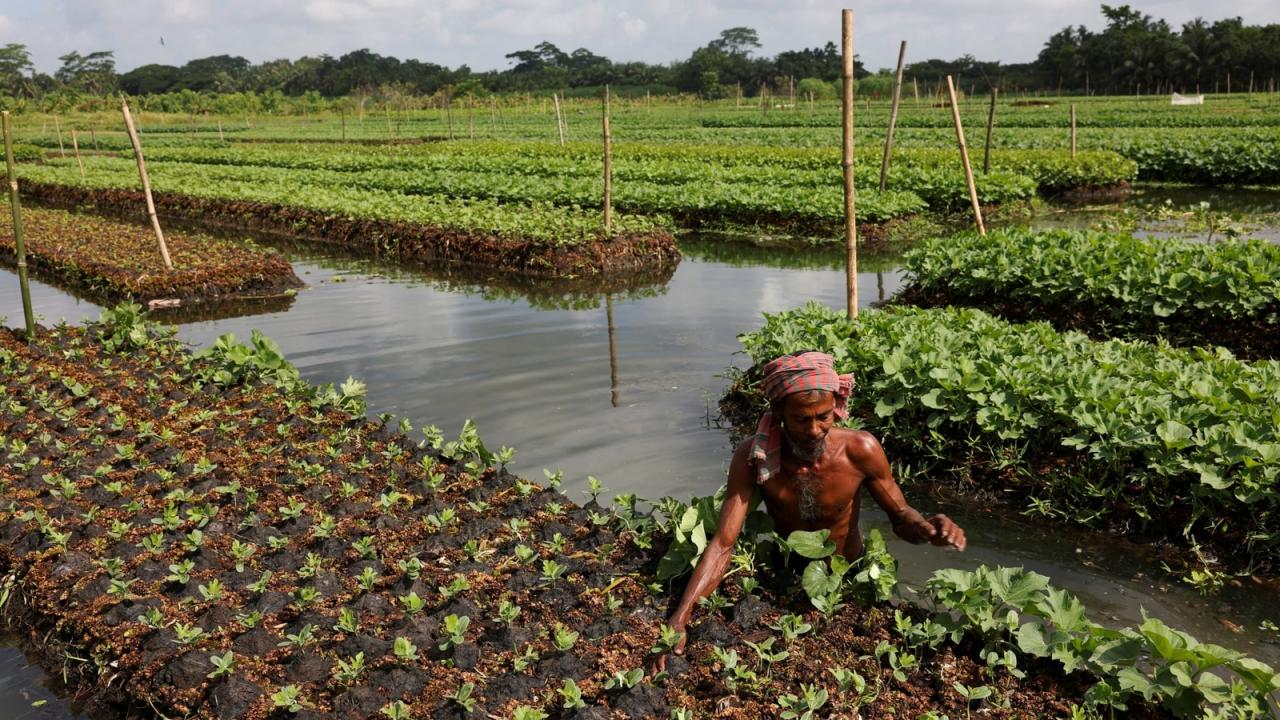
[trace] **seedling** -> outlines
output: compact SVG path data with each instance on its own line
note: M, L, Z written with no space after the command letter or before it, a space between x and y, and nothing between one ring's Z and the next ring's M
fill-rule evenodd
M512 720L547 720L548 716L545 712L540 709L523 705L518 707L513 711Z
M411 720L411 707L399 699L394 702L383 707L380 712L385 715L391 720Z
M164 622L165 618L163 613L158 607L152 607L136 617L138 622L152 629L158 629L164 626Z
M237 539L233 539L230 548L230 552L233 558L236 562L235 567L236 572L244 572L247 563L258 548L252 543L243 543Z
M337 631L353 635L359 633L359 623L355 612L350 608L342 608L339 612L339 617L333 628Z
M626 690L635 687L644 677L644 668L636 668L628 671L618 671L605 682L605 689L609 690L618 689Z
M579 636L578 632L572 631L562 624L558 622L554 624L553 639L553 643L557 650L562 652L566 652L574 646Z
M194 561L190 560L183 560L168 566L170 572L165 578L167 581L181 585L186 585L190 580L190 574L194 567Z
M263 617L261 611L255 610L248 613L237 613L236 620L242 624L247 629L252 629L260 623Z
M565 680L563 687L556 692L563 698L562 708L570 710L573 710L587 707L582 698L581 690L573 679L570 678Z
M651 653L657 655L664 655L673 652L678 645L682 637L682 633L663 623L660 627L660 634L655 644L651 649Z
M274 708L285 710L291 713L298 713L302 708L302 704L299 699L300 693L300 688L295 685L286 685L270 696Z
M767 673L774 663L782 661L789 657L789 652L784 650L773 652L773 645L776 639L773 637L768 637L757 644L746 640L746 644L754 650L757 656L757 669L764 669Z
M779 716L786 720L811 720L819 709L825 705L828 699L828 692L823 688L810 684L801 684L802 693L800 697L790 694L782 695L779 699L779 704L784 711Z
M131 587L137 580L136 578L126 580L122 578L110 578L107 593L118 601L123 601L129 597L129 591Z
M421 561L416 557L412 557L407 560L400 561L399 566L405 577L411 580L418 580L421 574L422 566Z
M400 596L399 600L404 607L407 615L414 615L422 611L425 607L426 603L416 592L411 592L406 595Z
M443 619L443 631L445 636L438 647L442 652L463 645L466 641L465 635L470 623L469 617L450 614Z
M780 617L777 625L770 625L769 627L780 632L782 635L784 643L789 644L793 642L801 636L812 630L812 625L804 622L802 617L792 614L788 614Z
M182 645L190 645L195 643L204 637L204 631L201 627L190 625L180 622L175 622L173 628L175 635L175 643Z
M233 652L229 651L222 655L210 655L210 661L215 669L207 674L207 678L214 678L225 675L229 676L233 674L235 669L235 660Z
M210 580L208 584L199 585L197 589L200 595L205 601L210 602L215 601L222 598L224 593L223 587L220 581L215 578Z
M545 585L551 586L566 571L565 567L554 560L543 560L541 582Z
M376 572L367 565L357 577L357 583L363 591L368 592L373 590L379 578Z
M533 648L532 644L526 644L521 654L513 654L513 668L518 672L522 672L540 659L540 654Z
M528 564L538 557L537 551L523 544L517 544L513 550L515 556L518 562L522 564Z
M458 575L447 586L437 586L438 591L442 597L447 599L464 591L470 589L470 584L464 575Z
M450 698L455 704L461 707L464 711L469 713L474 711L478 704L477 700L471 697L476 685L470 682L466 682L461 685Z
M246 586L249 591L256 594L259 594L265 591L269 586L270 581L273 575L271 571L267 570L262 573L259 579L251 583Z
M278 643L278 647L295 647L301 649L317 641L314 633L316 629L314 625L310 624L306 624L296 634L286 634L286 639Z
M372 536L364 536L352 542L351 547L356 551L360 558L367 560L377 560L377 551L375 545L375 538Z
M343 684L348 684L358 679L363 673L365 669L365 657L363 652L358 652L350 661L346 661L340 658L336 659L337 666L333 673L334 679Z
M970 718L970 707L974 701L981 701L992 695L992 687L984 685L973 687L969 687L957 681L952 685L956 692L966 699L966 718Z
M321 595L319 591L314 587L310 586L303 586L294 591L293 596L295 603L299 608L304 609L312 605L320 599Z
M417 649L416 645L407 638L399 636L395 639L393 646L393 654L400 660L405 663L414 662L418 659Z

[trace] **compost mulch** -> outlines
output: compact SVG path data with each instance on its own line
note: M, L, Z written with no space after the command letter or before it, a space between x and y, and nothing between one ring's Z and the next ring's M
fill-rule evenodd
M768 588L745 596L736 582L722 589L732 606L697 613L686 655L670 662L671 677L606 689L613 674L647 666L671 599L650 586L665 541L638 528L627 506L576 505L563 496L481 463L475 443L419 442L394 421L375 422L310 389L225 376L243 368L212 357L195 357L175 339L157 337L128 349L107 349L120 335L104 326L40 328L30 344L14 331L0 329L0 571L10 595L3 616L50 669L65 678L93 717L300 718L381 718L388 703L402 699L416 718L508 718L519 705L535 706L558 718L667 718L673 708L691 708L694 717L753 718L780 716L779 697L811 682L833 691L822 717L911 718L927 710L968 715L952 683L996 685L1001 702L981 708L985 717L1062 717L1094 682L1080 673L1065 676L1052 662L1030 660L1025 681L987 672L970 641L921 652L921 666L900 682L872 653L895 625L892 606L847 607L828 622L789 588ZM777 636L769 627L785 612L801 613L816 629L788 644L789 660L772 663L758 689L730 691L711 648L717 645L754 659L747 643ZM877 699L858 710L836 691L830 667L852 668L880 687ZM558 691L572 678L587 708L566 711ZM287 686L297 687L298 712L276 708L271 696ZM471 619L458 645L445 642L450 615ZM581 635L568 651L553 645L556 623ZM211 656L233 655L234 672L212 676ZM475 683L471 710L449 698L467 683ZM338 675L361 652L366 668L353 678ZM509 625L497 617L504 600L521 608ZM416 645L416 657L395 652L398 637ZM1158 716L1140 708L1130 716Z
M680 254L672 234L662 231L623 234L591 242L559 244L499 236L493 233L449 229L389 220L351 218L298 207L196 197L171 193L155 193L153 202L162 217L285 235L291 238L359 250L370 256L442 265L463 266L544 278L571 277L637 270L649 271L679 262ZM23 186L24 194L60 206L90 206L102 213L135 217L145 198L139 190L93 189L28 181Z
M115 303L126 298L144 303L154 300L176 301L180 305L217 303L246 298L281 297L284 292L303 285L288 261L274 251L208 237L173 234L165 236L173 267L165 268L155 237L149 228L61 210L27 207L22 211L27 264L39 275L98 300ZM16 265L16 252L12 227L7 223L0 227L0 261L12 266Z

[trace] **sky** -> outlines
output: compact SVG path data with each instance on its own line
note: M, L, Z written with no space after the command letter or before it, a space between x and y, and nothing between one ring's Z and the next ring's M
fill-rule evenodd
M59 66L58 56L74 51L114 50L119 72L150 63L181 65L191 59L220 54L241 55L253 62L325 54L336 56L361 48L403 59L413 58L453 67L465 64L477 71L511 67L504 55L548 40L567 52L582 47L613 60L664 63L685 58L729 27L746 26L757 30L762 44L759 56L839 41L840 9L849 2L812 0L727 2L720 0L575 1L559 0L0 0L0 43L25 43L38 70L52 74ZM894 66L900 40L908 40L907 61L970 55L1008 63L1032 61L1048 37L1068 25L1103 26L1099 2L1072 0L900 0L855 4L855 50L870 70ZM1198 16L1210 21L1238 15L1251 24L1280 23L1280 0L1234 0L1230 3L1201 0L1163 0L1128 4L1176 27Z

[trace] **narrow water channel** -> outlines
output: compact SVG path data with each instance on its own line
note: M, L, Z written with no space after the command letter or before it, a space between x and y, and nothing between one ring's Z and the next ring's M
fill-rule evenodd
M544 467L565 472L565 491L580 499L588 474L599 478L608 489L649 498L711 494L723 482L730 450L728 432L715 424L715 405L726 384L722 376L727 364L746 365L735 336L759 326L762 313L780 311L813 300L842 307L846 290L840 255L817 251L789 254L728 244L718 239L687 240L685 257L669 281L614 296L582 292L553 301L515 291L503 292L367 262L288 249L297 274L309 284L285 311L180 325L180 337L202 347L228 332L246 340L254 328L269 335L309 381L340 383L350 375L367 382L370 413L388 412L456 434L465 419L473 417L488 445L516 447L513 471L540 480ZM906 583L919 585L939 566L1020 565L1045 574L1082 597L1096 620L1111 624L1140 623L1142 609L1202 639L1244 650L1273 663L1280 659L1280 637L1259 628L1263 619L1280 620L1273 597L1248 584L1206 600L1168 577L1139 555L1085 533L1028 522L979 508L944 503L909 487L908 498L923 511L947 510L968 530L969 550L963 554L897 542L874 503L867 503L862 522L885 533ZM66 718L75 716L62 700L31 706L51 697L14 649L0 646L0 718ZM32 283L33 303L44 322L96 318L99 308L40 282ZM902 274L893 261L865 261L858 279L862 307L893 294ZM0 313L11 324L22 317L15 275L0 272Z

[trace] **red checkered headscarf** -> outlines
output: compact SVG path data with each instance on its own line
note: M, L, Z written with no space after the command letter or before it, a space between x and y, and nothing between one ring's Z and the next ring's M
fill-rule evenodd
M779 402L791 394L816 390L831 392L834 397L834 413L837 419L845 419L847 415L847 401L854 386L853 376L849 374L839 375L834 368L834 359L826 353L810 351L794 355L784 355L767 364L764 369L763 390L771 404ZM757 482L761 485L781 470L782 429L780 419L774 417L772 411L766 411L760 419L750 450L750 460L756 466Z

